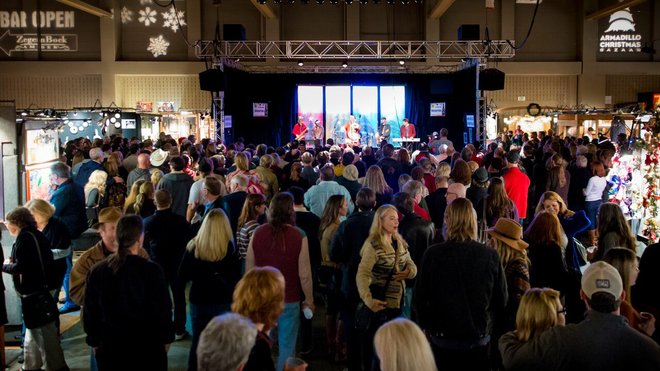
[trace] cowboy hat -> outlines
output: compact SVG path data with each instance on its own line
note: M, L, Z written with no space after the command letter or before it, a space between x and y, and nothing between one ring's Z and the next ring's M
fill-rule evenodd
M486 230L491 237L503 242L514 249L522 252L530 245L522 240L523 229L521 225L512 219L504 218L499 218L494 227Z
M164 163L168 156L168 152L164 151L163 150L159 148L152 152L150 156L150 161L152 165L158 167L162 165Z

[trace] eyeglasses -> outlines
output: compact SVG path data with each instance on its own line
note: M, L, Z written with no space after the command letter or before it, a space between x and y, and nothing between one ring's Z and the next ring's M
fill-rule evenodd
M562 308L562 309L557 311L557 314L562 314L566 315L567 314L567 310L566 308Z

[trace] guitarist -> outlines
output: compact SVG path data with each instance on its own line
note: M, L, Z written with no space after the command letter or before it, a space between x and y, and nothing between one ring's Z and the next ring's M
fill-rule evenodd
M292 133L294 137L295 140L302 140L305 136L308 130L307 126L303 122L304 120L302 116L300 116L297 123L293 125L293 128Z
M386 141L390 142L389 141L391 133L391 127L389 123L387 122L387 118L382 116L381 121L381 125L379 129L379 142Z
M344 125L344 129L346 136L346 145L359 145L361 137L360 131L361 127L357 122L354 115L349 115L349 121Z

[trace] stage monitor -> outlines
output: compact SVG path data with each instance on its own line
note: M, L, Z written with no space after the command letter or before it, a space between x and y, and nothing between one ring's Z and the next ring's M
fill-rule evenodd
M444 102L440 102L436 103L430 103L430 116L433 117L444 117L446 112L446 103Z
M253 117L268 117L268 103L253 103Z

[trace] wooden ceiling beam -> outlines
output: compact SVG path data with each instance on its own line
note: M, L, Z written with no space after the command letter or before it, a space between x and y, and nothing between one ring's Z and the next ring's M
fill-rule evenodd
M433 8L429 13L429 18L432 19L437 19L441 17L451 6L455 1L456 0L438 0L434 7Z
M273 8L272 8L267 4L261 4L256 0L250 0L253 5L257 8L262 15L268 19L277 19L277 16Z

